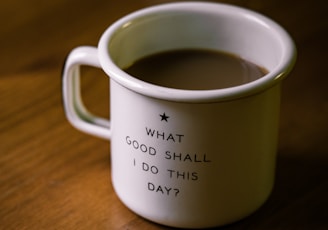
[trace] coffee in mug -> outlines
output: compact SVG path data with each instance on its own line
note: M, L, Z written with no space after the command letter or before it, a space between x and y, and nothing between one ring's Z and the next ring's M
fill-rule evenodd
M257 79L263 76L267 73L267 70L237 56L229 53L210 50L189 49L169 51L147 56L135 62L130 66L126 68L123 68L127 73L143 81L162 86L179 89L196 90L205 90L226 88L248 83Z

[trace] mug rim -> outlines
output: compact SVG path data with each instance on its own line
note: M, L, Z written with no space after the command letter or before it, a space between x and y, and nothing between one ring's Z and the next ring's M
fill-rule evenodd
M265 90L275 85L285 78L292 69L296 59L296 49L293 41L289 34L281 26L271 19L257 12L237 6L223 3L197 2L180 2L176 3L166 3L145 8L131 13L118 20L108 27L101 37L98 46L99 61L106 74L113 80L123 86L137 93L154 98L171 101L184 102L193 102L197 103L204 102L215 102L232 100L249 96ZM158 13L175 10L191 11L193 10L200 11L204 11L232 12L240 14L257 22L265 26L276 33L282 42L284 48L282 57L279 64L267 74L260 78L251 82L227 88L203 90L194 90L171 88L149 83L136 78L128 74L119 67L115 63L110 56L108 49L108 45L111 38L116 31L138 18Z

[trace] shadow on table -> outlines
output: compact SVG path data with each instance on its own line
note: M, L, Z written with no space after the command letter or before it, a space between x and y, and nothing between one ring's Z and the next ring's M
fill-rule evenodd
M285 153L281 151L278 156L277 163L276 179L275 186L271 195L267 202L256 212L247 218L235 223L218 229L226 230L241 229L250 229L254 230L261 229L271 230L276 229L296 230L307 229L326 229L328 218L328 155L323 153L321 158L320 155L308 153L298 155Z

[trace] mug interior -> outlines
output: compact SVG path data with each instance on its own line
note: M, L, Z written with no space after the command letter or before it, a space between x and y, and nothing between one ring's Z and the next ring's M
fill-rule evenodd
M111 26L104 34L99 44L99 49L102 54L100 60L105 71L118 82L131 83L128 87L137 84L147 92L149 85L124 73L121 69L129 66L139 59L148 55L170 50L187 49L205 49L222 51L231 53L267 69L269 73L257 81L234 87L240 93L246 85L258 82L259 86L253 88L261 88L265 85L271 85L285 76L290 68L293 57L293 44L289 36L281 27L271 20L259 14L249 10L229 5L210 3L172 3L148 8L134 13L123 18ZM179 97L184 90L180 90L180 93L171 89L167 89L178 94L174 97ZM217 93L221 94L227 89L220 89ZM153 90L158 86L153 86Z

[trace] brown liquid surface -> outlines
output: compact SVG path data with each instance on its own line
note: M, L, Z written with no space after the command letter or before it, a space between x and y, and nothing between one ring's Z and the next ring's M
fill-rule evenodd
M151 55L138 60L129 67L123 70L124 71L141 80L158 85L173 88L195 90L205 90L225 88L231 87L247 83L255 80L263 76L268 72L264 69L252 63L242 59L234 55L223 52L204 50L175 50Z

